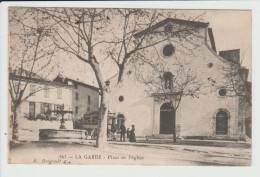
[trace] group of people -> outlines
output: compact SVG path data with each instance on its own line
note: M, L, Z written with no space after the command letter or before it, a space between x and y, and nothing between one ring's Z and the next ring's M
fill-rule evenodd
M132 127L131 131L129 127L126 131L126 128L123 122L120 127L120 141L125 141L125 134L127 135L127 139L131 142L136 142L135 131L135 127L133 124Z

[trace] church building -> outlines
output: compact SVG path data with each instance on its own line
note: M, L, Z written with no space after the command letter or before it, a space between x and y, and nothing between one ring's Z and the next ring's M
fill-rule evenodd
M135 125L136 136L152 136L154 137L167 136L171 137L175 128L177 137L184 138L195 137L213 139L239 139L245 135L245 115L241 113L241 101L239 96L227 96L229 91L224 86L220 87L223 80L223 68L229 65L230 61L224 56L232 56L239 60L240 56L239 50L224 51L221 56L217 54L212 30L207 23L168 18L153 26L136 34L134 38L138 39L144 33L149 33L145 39L144 45L151 46L139 51L133 57L126 65L123 75L123 80L118 84L117 75L110 78L109 111L115 114L118 118L119 123L125 122L126 128L131 128L131 125ZM246 75L247 78L248 69Z

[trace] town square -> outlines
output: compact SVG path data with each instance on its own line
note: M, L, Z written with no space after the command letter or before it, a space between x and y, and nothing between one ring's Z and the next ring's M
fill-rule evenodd
M8 164L90 165L146 165L169 166L251 166L252 122L251 26L251 10L197 10L167 9L56 7L8 7L9 46L8 51L8 145L9 149Z

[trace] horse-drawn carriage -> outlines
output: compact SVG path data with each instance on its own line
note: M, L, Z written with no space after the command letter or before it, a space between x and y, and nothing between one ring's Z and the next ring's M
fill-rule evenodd
M76 121L75 120L75 124L74 128L77 129L84 129L85 131L86 139L96 139L98 135L99 116L99 112L97 111L89 113L85 114L84 114L82 118ZM116 140L120 138L120 134L119 125L124 121L124 117L122 117L119 113L119 116L115 116L115 113L110 113L109 111L108 115L107 134L107 139L110 140Z
M94 112L93 112L82 115L84 116L80 119L75 121L74 128L77 129L81 129L85 130L85 133L86 139L96 139L98 134L98 126L99 122L98 115L98 111Z

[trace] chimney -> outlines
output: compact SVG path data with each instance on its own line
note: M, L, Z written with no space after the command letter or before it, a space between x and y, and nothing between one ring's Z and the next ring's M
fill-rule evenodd
M240 63L240 49L235 49L233 50L219 51L219 56L221 56L221 57L226 59L230 61L237 62L235 63Z

